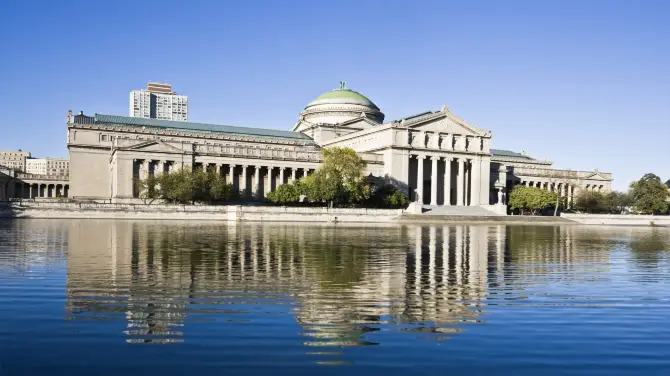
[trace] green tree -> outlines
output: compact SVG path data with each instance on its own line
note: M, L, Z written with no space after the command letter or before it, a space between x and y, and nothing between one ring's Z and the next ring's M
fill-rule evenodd
M276 190L267 194L267 200L271 202L283 204L296 203L300 201L301 194L301 190L300 183L297 181L290 184L285 184L278 186Z
M546 209L556 204L556 193L535 187L528 187L519 185L512 189L509 198L509 205L512 210L519 210L523 216L527 210L532 215L536 215L538 211Z
M301 179L300 189L310 202L320 202L327 203L331 206L364 202L370 195L370 187L363 174L365 167L365 163L353 149L336 147L322 150L323 164L315 173Z
M574 205L577 210L589 213L600 213L604 211L606 206L605 202L605 198L601 192L585 190L582 190L576 195Z
M161 187L160 192L161 198L173 203L183 203L192 202L193 198L194 198L192 186L192 172L184 169L180 169L169 173L165 172L158 176L158 181Z
M160 194L159 189L159 183L157 177L153 175L148 175L146 179L137 179L135 183L137 188L139 192L138 197L146 204L151 204L155 199L159 198Z
M375 189L366 203L371 207L384 208L405 208L409 203L408 197L396 187L390 184L386 184Z
M633 206L637 212L644 214L665 214L668 210L668 200L670 193L667 186L663 183L659 177L654 174L647 173L639 180L631 183L630 190Z
M318 202L329 203L330 205L344 203L346 196L346 194L343 182L337 171L329 171L323 168L321 168L314 173L301 179L301 193L305 195L310 202Z
M216 201L225 200L229 200L233 198L233 193L234 187L230 184L226 184L225 180L223 176L218 174L214 174L210 177L209 184L209 195L212 200Z
M615 196L615 198L616 208L618 213L623 213L625 210L633 205L633 202L632 197L629 192L614 192Z
M603 212L620 214L628 207L632 205L632 201L630 195L624 192L611 191L601 195L603 200L600 206L601 211Z
M202 169L198 169L190 173L191 184L190 185L193 191L192 202L205 202L210 203L212 198L210 190L211 188L211 183L214 178L214 174L207 172Z

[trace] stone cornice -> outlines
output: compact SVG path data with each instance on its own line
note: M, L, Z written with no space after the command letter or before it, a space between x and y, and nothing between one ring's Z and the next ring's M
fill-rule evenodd
M470 157L490 157L490 154L483 152L475 152L459 150L434 149L432 148L416 148L409 146L390 145L367 150L364 152L378 152L390 149L399 150L397 149L405 150L409 152L409 154L432 155L443 157L463 157L461 156Z
M567 170L547 168L523 167L514 167L511 171L516 176L520 178L528 178L526 177L535 178L562 179L584 181L601 181L603 182L612 181L611 173L603 173L591 171L585 171Z
M124 133L132 133L168 136L220 140L238 141L247 142L276 144L306 146L310 146L315 145L313 141L309 140L304 141L287 139L287 138L264 137L249 135L237 135L225 133L209 132L204 132L193 130L178 130L166 128L165 129L147 128L139 126L96 124L74 124L70 123L67 128L74 129L85 129Z
M527 164L548 165L552 165L553 162L549 161L531 160L520 158L511 157L505 156L497 156L493 155L492 157L492 161L495 162L501 162L522 163Z

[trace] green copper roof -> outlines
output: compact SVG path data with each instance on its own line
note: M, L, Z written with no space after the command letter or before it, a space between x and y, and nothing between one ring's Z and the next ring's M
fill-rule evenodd
M233 134L258 136L262 137L281 138L308 141L312 140L302 133L289 131L223 125L210 124L190 122L165 120L123 116L98 114L96 113L94 117L94 122L97 123L125 125L176 129L209 132L217 132Z
M378 107L369 99L363 95L355 91L345 88L340 88L321 94L308 105L326 104L331 103L344 103L359 104L371 107L378 109Z
M532 157L519 153L513 151L497 149L491 149L491 154L494 156L511 157L522 158L522 159L535 160Z

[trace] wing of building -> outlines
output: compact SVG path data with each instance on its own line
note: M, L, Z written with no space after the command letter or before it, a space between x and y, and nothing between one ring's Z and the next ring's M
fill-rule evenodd
M318 168L321 161L320 148L336 146L350 147L357 151L367 163L367 174L395 185L408 194L411 200L427 205L445 206L502 206L506 200L506 192L518 184L541 186L572 198L578 189L610 190L612 175L595 171L588 172L551 169L551 162L537 160L520 153L491 149L491 132L480 129L451 113L446 106L438 111L426 112L388 122L378 106L363 95L343 86L322 94L304 108L290 131L276 130L97 114L68 116L68 147L70 154L70 196L76 199L135 202L139 193L135 182L150 174L182 168L205 168L214 170L253 199L262 200L267 193Z

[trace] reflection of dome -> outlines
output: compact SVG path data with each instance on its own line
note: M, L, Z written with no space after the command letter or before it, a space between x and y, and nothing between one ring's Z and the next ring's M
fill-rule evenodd
M380 110L370 99L359 93L351 90L345 87L345 83L341 82L340 88L322 94L307 105L301 115L306 120L313 123L338 124L352 119L359 118L363 114L372 120L382 123L385 116Z

